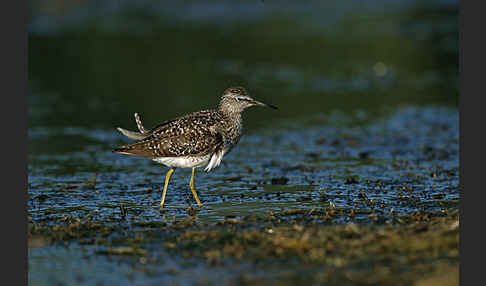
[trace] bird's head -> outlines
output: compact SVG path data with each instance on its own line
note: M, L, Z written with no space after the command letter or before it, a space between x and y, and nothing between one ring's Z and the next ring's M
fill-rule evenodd
M272 108L277 110L277 107L256 100L251 97L244 87L230 87L225 90L222 95L219 107L221 111L237 112L241 112L245 109L252 106L260 106Z

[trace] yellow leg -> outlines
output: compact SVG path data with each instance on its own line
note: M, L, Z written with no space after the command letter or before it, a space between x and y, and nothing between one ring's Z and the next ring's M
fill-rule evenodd
M174 171L174 169L170 169L167 173L166 176L165 183L162 195L161 203L160 204L160 208L162 209L164 205L165 199L166 194L169 181L171 176Z
M192 174L190 182L190 187L194 197L198 205L198 207L201 207L202 205L199 199L196 191L194 187L194 181L195 169L193 166L192 170Z

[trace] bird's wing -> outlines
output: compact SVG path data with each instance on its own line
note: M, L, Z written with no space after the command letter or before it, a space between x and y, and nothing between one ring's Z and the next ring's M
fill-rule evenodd
M123 154L141 156L149 158L185 156L195 156L208 154L213 152L222 146L224 142L221 133L217 131L218 118L213 115L205 113L197 113L190 116L183 117L163 123L152 130L150 136L136 143L119 147L112 151Z
M116 129L120 132L131 139L140 140L144 139L150 136L150 132L146 129L144 127L138 114L139 113L134 113L135 120L138 128L139 132L127 130L123 128L119 127Z
M121 132L124 135L132 139L139 140L141 140L149 136L149 134L146 134L138 132L128 130L118 127L117 130Z

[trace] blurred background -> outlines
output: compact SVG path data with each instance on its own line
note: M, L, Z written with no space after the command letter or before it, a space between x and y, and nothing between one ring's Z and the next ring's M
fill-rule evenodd
M147 0L127 1L31 0L30 4L28 53L29 93L28 99L29 127L61 127L112 128L119 126L134 128L133 112L139 112L148 128L164 120L200 109L215 107L223 90L232 85L244 85L255 98L279 106L280 110L269 115L264 111L253 111L245 117L247 130L252 131L279 120L298 122L335 110L351 113L364 109L369 114L382 114L399 106L435 104L458 106L458 1L312 1L153 1ZM44 147L55 149L59 147L54 143ZM30 150L35 152L36 144L30 144Z

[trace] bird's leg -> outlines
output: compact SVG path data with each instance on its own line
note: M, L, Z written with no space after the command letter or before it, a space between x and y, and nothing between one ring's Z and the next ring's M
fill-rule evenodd
M199 199L196 191L194 187L194 179L195 171L195 167L193 167L192 170L192 174L190 182L190 187L194 197L198 205L198 207L201 207L202 205Z
M163 209L164 201L165 203L165 198L169 181L171 176L175 169L173 168L172 168L167 172L166 176L165 183L162 195L161 203L160 204L160 208Z

